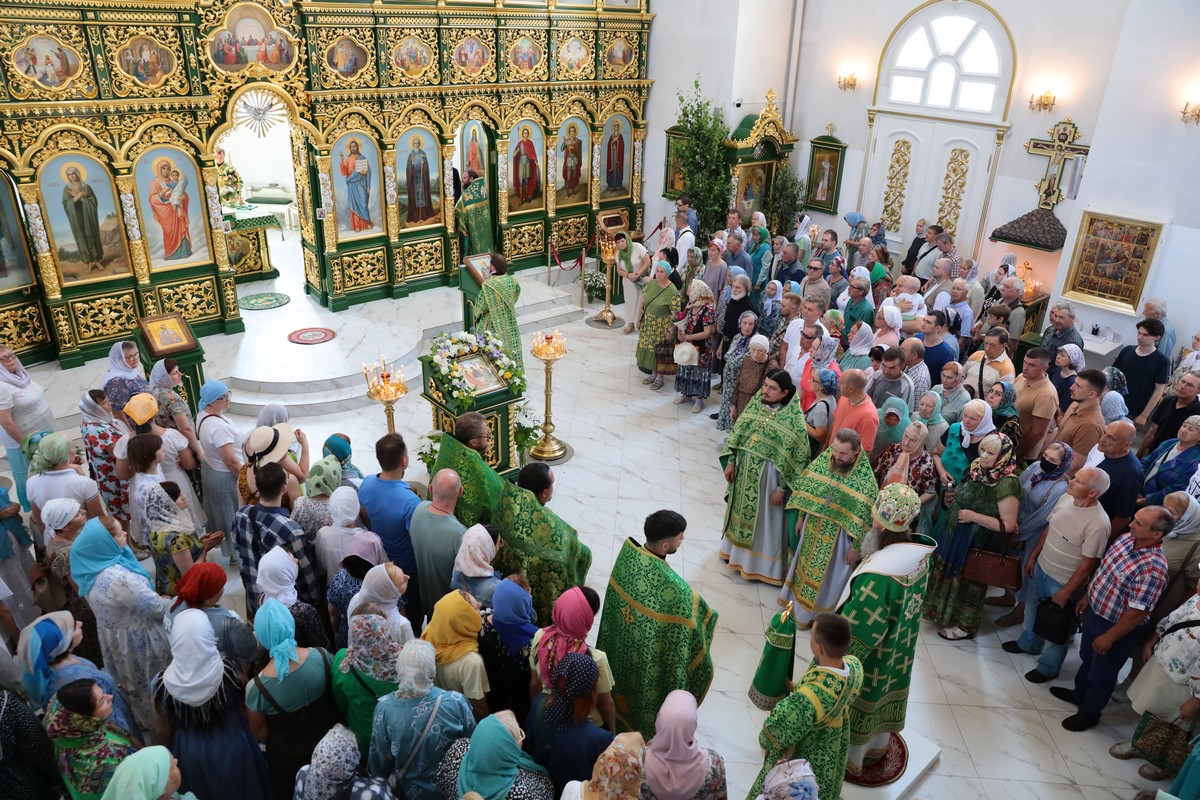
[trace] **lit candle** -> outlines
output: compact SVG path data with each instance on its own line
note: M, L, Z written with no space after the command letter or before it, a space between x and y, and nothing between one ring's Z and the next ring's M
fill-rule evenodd
M368 372L367 367L365 363L363 363L362 368L363 368L364 378L368 386L370 385L370 378Z

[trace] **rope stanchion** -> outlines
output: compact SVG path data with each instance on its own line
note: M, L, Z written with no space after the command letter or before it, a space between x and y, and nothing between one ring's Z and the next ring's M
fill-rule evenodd
M582 250L574 263L569 266L564 266L559 256L556 246L552 242L550 246L551 253L559 268L568 271L582 267L586 254L592 247L595 242L595 235Z

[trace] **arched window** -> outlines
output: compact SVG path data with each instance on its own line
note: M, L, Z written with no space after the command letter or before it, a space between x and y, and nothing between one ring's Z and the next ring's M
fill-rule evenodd
M1007 114L1009 94L1015 68L1015 57L1010 37L1002 22L989 10L977 3L960 2L938 2L919 9L903 21L894 33L882 60L875 100L877 107L965 119L1003 121Z

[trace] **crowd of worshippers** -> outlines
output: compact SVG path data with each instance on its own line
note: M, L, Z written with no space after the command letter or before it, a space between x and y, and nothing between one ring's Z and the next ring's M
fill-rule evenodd
M522 468L515 483L504 480L484 461L492 445L484 416L466 412L443 438L426 496L403 479L410 460L403 435L389 432L374 444L380 472L366 476L355 466L349 438L337 433L324 442L319 460L282 405L267 406L248 435L227 418L231 391L217 380L201 386L197 418L180 396L180 368L168 358L144 377L134 343L117 343L99 388L80 397L82 449L57 432L42 389L10 350L0 350L0 418L13 467L15 498L0 488L0 615L7 646L0 650L0 793L7 798L334 800L372 798L510 800L637 798L724 800L728 795L723 760L696 739L697 711L713 677L710 647L717 616L665 562L682 545L687 521L675 511L657 511L645 520L643 541L627 540L613 569L602 616L599 593L585 583L592 554L546 505L554 494L554 473L540 462ZM772 785L817 788L810 769L775 772ZM241 579L246 614L223 603L228 569ZM586 643L598 621L598 647Z
M929 541L929 576L919 612L949 642L974 639L989 606L1002 607L994 626L1011 634L1003 649L1038 657L1025 677L1076 708L1061 724L1069 732L1097 726L1115 692L1143 716L1136 741L1114 744L1113 758L1146 760L1138 771L1149 780L1176 778L1176 796L1200 798L1200 747L1183 762L1164 755L1172 746L1183 755L1200 716L1200 640L1189 629L1200 624L1200 333L1178 350L1164 300L1148 300L1132 342L1104 369L1087 368L1074 306L1065 301L1052 302L1040 343L1026 340L1016 363L1027 316L1013 253L988 272L957 253L952 236L922 221L904 258L893 264L880 228L854 213L845 216L852 233L841 249L833 229L813 244L802 221L791 242L755 226L748 238L735 226L713 237L703 266L691 250L684 271L700 274L685 300L674 299L654 331L654 283L643 291L642 339L663 337L668 346L640 340L637 358L653 390L674 372L676 392L703 400L713 371L722 389L717 426L730 432L721 457L728 486L721 556L740 577L779 587L779 603L793 603L799 628L843 606L857 565L871 553L872 506L891 485L910 487L919 503L907 541ZM1039 634L1041 620L1057 616L1078 633L1080 665L1072 680L1059 674L1075 639L1056 644ZM980 553L1006 557L1010 583L972 568ZM660 287L674 270L674 253L665 248L653 260ZM678 341L689 341L702 351L697 363L670 360ZM1152 747L1140 733L1148 728L1162 734ZM808 735L798 721L792 733Z

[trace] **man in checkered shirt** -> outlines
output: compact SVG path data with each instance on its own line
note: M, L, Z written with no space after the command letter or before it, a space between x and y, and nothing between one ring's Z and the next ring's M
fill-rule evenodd
M1078 712L1062 721L1062 726L1069 731L1083 731L1095 726L1115 687L1119 671L1145 633L1144 626L1166 587L1168 576L1167 562L1160 543L1174 526L1174 516L1163 506L1147 506L1135 514L1126 533L1117 538L1105 554L1084 598L1079 601L1075 611L1082 617L1081 665L1076 675L1074 687L1053 687L1049 690L1055 697L1078 706Z

